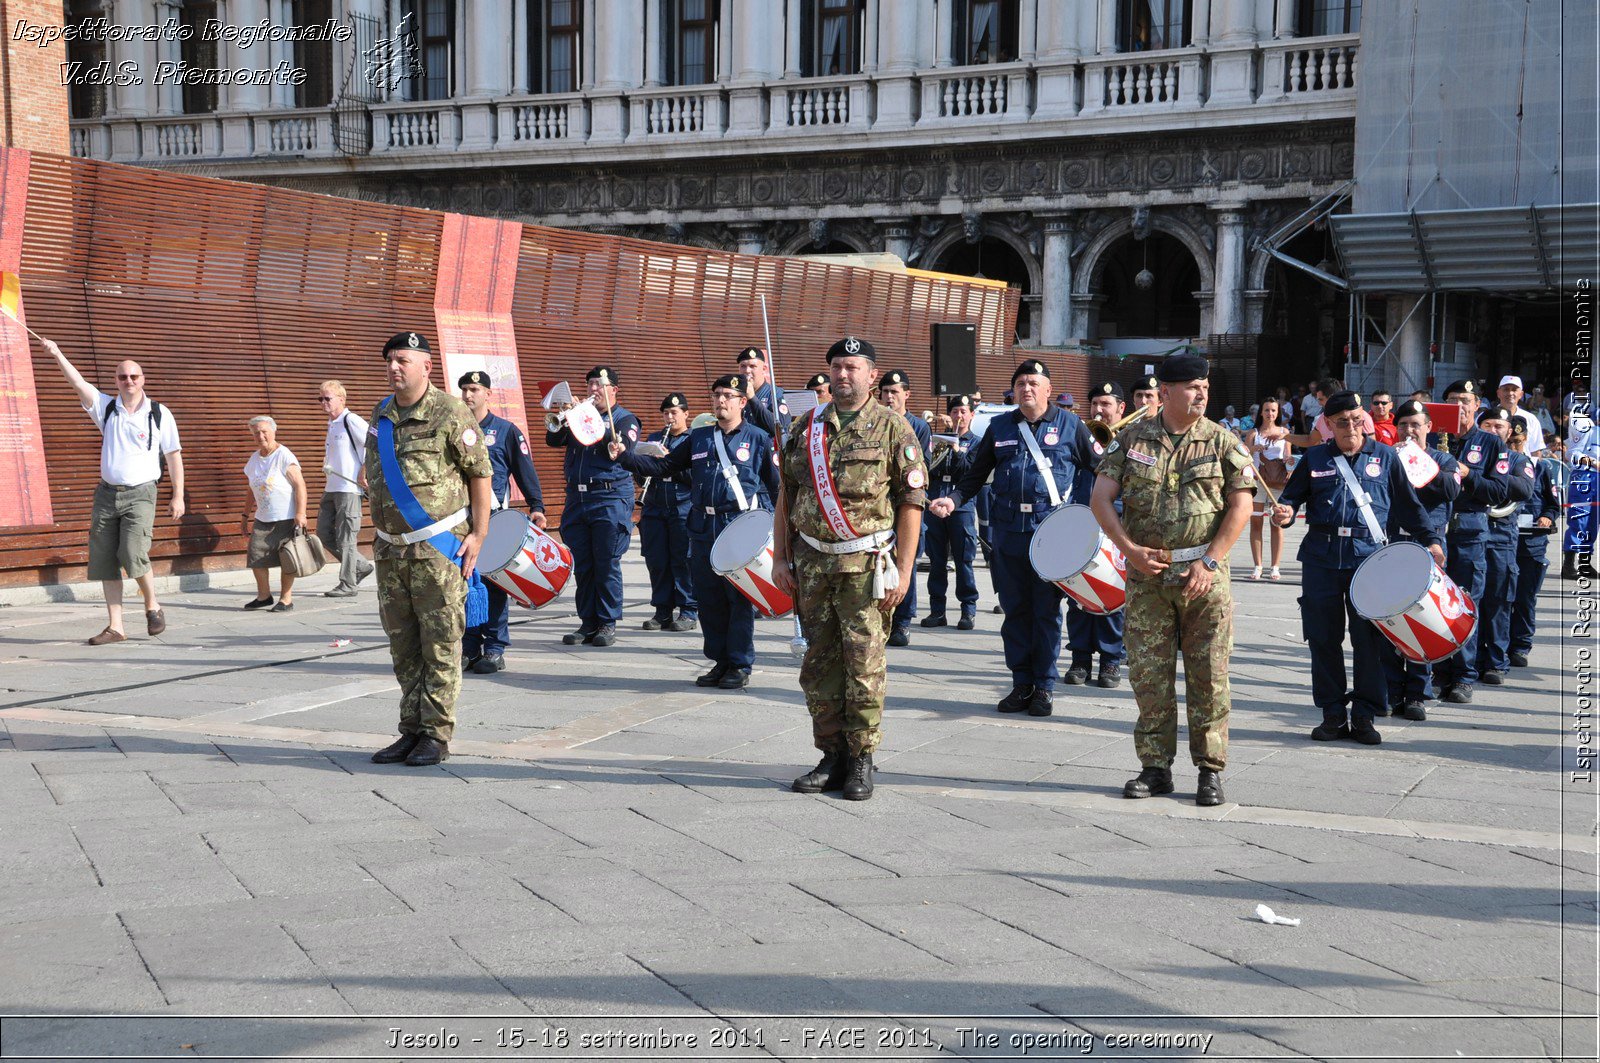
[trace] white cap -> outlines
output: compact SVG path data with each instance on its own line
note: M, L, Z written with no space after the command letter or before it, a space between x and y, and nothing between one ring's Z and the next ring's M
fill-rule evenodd
M1501 379L1498 386L1503 387L1508 385L1512 385L1520 389L1524 388L1521 376L1511 375L1505 375Z

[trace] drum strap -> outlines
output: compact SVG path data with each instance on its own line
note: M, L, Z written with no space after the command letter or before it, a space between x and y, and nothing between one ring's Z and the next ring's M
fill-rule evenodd
M404 479L397 455L394 437L394 423L388 418L380 415L375 419L381 470L392 501L412 531L402 536L381 535L387 541L398 541L407 545L425 540L448 560L455 561L461 552L461 543L451 530L467 519L467 510L463 509L437 521L428 514ZM389 407L391 397L380 406L380 411Z
M1348 459L1342 453L1336 455L1334 465L1357 503L1362 517L1373 540L1382 545L1387 545L1389 540L1382 526L1377 520L1370 498L1361 486Z
M1018 422L1019 434L1033 461L1045 483L1049 496L1052 509L1059 507L1062 501L1060 494L1051 471L1051 467L1043 455L1031 427L1025 419Z
M712 432L714 447L723 475L734 495L741 512L749 510L750 505L741 483L738 473L731 460L727 451L720 426L712 425Z

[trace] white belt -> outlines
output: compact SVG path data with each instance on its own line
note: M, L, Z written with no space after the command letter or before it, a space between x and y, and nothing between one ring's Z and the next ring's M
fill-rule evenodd
M881 600L887 590L899 587L898 569L893 562L892 551L895 535L891 528L854 539L831 543L819 541L802 532L798 534L808 545L820 552L831 555L845 555L872 551L875 555L873 574L873 600Z
M1171 551L1171 563L1182 563L1197 560L1206 554L1210 546L1210 543Z
M380 529L374 528L375 535L384 542L402 545L410 545L427 540L442 532L452 530L468 519L468 508L463 508L421 529L397 535L388 534Z

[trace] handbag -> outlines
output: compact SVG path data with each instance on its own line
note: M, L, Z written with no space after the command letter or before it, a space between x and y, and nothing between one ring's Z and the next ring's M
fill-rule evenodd
M297 528L293 536L281 545L279 550L280 562L284 571L297 578L312 575L320 571L328 563L328 554L320 539L313 533L308 532L303 528Z

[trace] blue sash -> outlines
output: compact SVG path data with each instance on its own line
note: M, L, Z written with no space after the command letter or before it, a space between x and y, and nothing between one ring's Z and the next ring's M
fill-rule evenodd
M434 519L426 512L404 479L398 460L394 439L394 424L387 417L378 416L375 423L380 463L391 499L410 529L414 531L434 523ZM475 568L469 582L466 606L466 622L469 627L487 623L487 590ZM444 530L425 540L449 561L457 561L462 551L462 546L452 530ZM388 408L392 399L386 399L379 407L380 411Z

